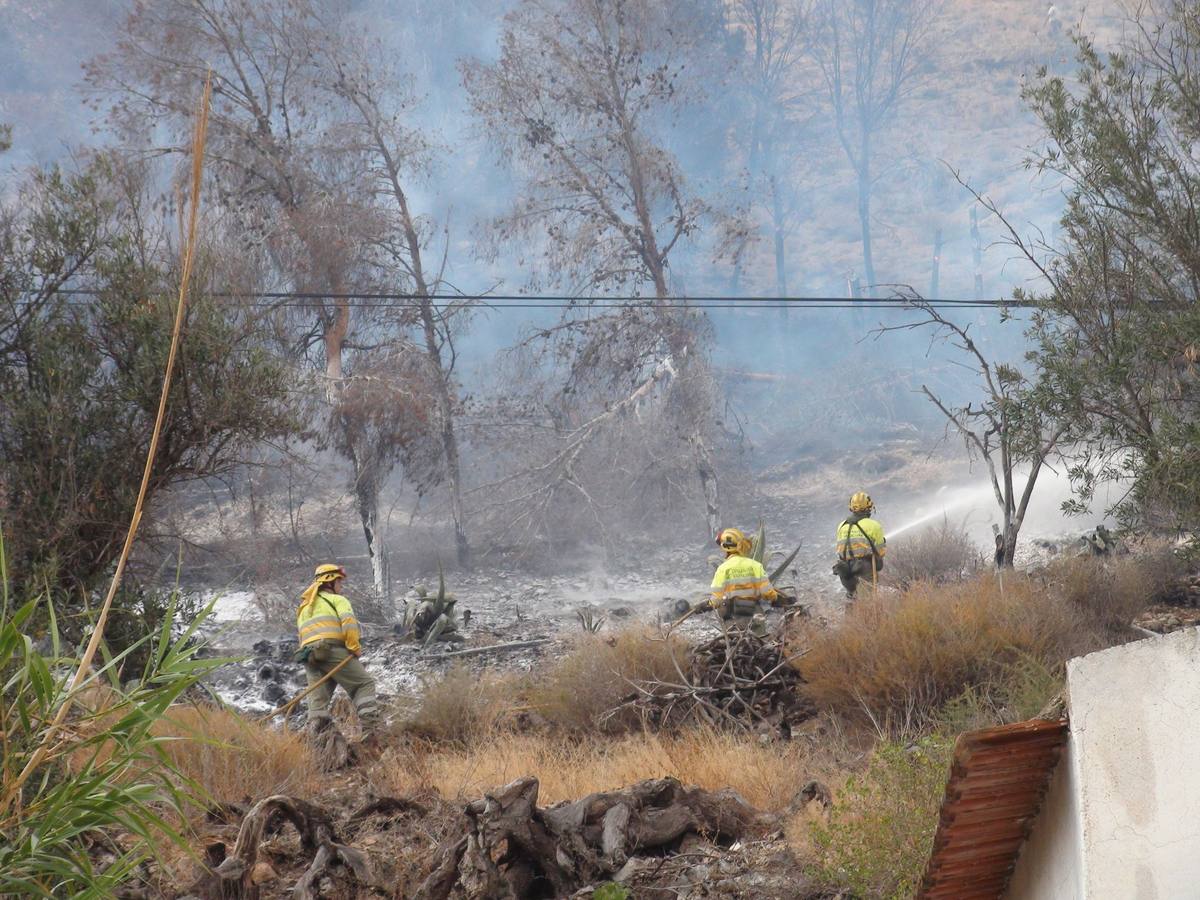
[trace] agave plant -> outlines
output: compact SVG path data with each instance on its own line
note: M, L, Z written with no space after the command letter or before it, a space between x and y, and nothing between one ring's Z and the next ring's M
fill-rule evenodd
M752 539L750 556L761 564L765 564L768 558L766 540L765 524L760 522L757 532ZM786 557L782 563L769 573L769 578L773 584L783 575L796 558L802 545L800 544Z
M576 616L583 630L590 634L597 634L602 628L606 620L605 615L590 607L585 607L576 611Z
M446 589L443 569L439 560L438 570L439 584L437 595L433 599L433 623L425 637L422 646L427 648L433 644L437 639L444 627L441 616L445 608Z
M157 634L145 638L152 651L140 676L122 687L120 670L136 646L116 656L107 654L76 692L72 714L41 762L23 782L22 774L45 737L57 710L67 700L74 659L63 655L52 605L39 597L12 610L0 543L0 736L0 884L0 896L108 898L166 841L184 846L184 838L171 820L182 821L185 808L199 797L200 789L181 777L165 752L165 738L154 735L152 728L174 702L226 659L197 659L196 629L211 612L211 603L179 636L174 635L174 603ZM108 857L99 863L88 850L97 836L116 832L132 837L121 850L112 841ZM38 648L30 633L40 610L48 623L49 648Z

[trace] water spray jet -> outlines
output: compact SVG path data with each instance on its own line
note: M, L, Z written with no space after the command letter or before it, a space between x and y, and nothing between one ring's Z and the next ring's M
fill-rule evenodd
M968 506L974 506L990 497L993 491L990 483L966 488L962 488L947 492L947 497L940 508L924 513L900 526L888 531L888 538L894 538L904 532L915 528L940 517L945 517L953 510ZM940 494L947 490L944 486L935 493Z

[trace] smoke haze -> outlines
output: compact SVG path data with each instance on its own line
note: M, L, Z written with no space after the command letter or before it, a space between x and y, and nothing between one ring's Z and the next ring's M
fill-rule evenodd
M995 202L1017 228L1053 241L1064 186L1039 180L1022 165L1025 147L1038 140L1038 131L1020 96L1022 84L1042 66L1063 74L1072 71L1071 27L1095 35L1101 46L1119 36L1118 0L1048 4L1031 0L952 0L932 5L911 78L875 134L870 223L877 287L867 282L855 170L842 145L815 47L799 49L778 96L785 122L766 141L755 118L754 37L741 10L754 4L694 1L678 13L725 17L701 59L690 60L679 77L695 89L673 119L653 122L653 132L678 159L689 188L714 208L746 224L732 240L715 228L686 236L670 259L669 282L672 295L771 298L780 293L841 298L887 294L898 284L946 298L996 300L1039 285L1003 242L1004 228L957 183L953 173ZM921 449L933 448L944 421L916 391L926 383L955 403L972 396L952 353L921 331L874 334L876 327L901 325L909 314L879 309L772 308L711 310L713 368L724 398L738 398L733 421L752 466L772 466L800 452L846 458L847 478L880 477L854 453L885 425L918 434ZM388 48L414 99L409 122L434 138L433 165L410 185L411 204L442 229L430 252L445 253L447 291L517 293L546 283L530 281L534 247L489 242L487 224L512 209L523 173L503 157L472 113L462 77L465 63L495 64L512 0L469 0L462 2L359 0L346 5L350 20L364 26ZM29 166L68 161L74 154L115 140L81 78L83 64L114 49L119 23L130 7L124 0L0 0L0 121L13 127L13 148L0 158L7 197ZM547 328L559 318L556 310L505 309L499 301L458 338L458 378L468 395L485 397L511 359L505 351L532 329ZM1024 320L992 308L963 312L984 351L1019 363ZM906 498L902 518L922 517L937 506L937 484L928 503ZM954 514L989 508L989 494L968 488L973 500ZM744 520L756 512L733 499L729 515ZM778 3L815 14L821 2ZM585 285L566 284L562 292L592 294ZM981 512L977 524L985 541L989 519ZM800 41L825 40L815 30ZM1051 531L1053 514L1039 507ZM977 484L979 469L961 480Z

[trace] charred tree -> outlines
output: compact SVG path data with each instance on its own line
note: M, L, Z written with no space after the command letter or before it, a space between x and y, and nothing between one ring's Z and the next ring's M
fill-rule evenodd
M216 197L254 250L284 284L307 295L304 304L279 308L287 316L303 358L310 356L322 375L327 425L323 432L351 464L351 481L379 596L387 595L379 536L379 492L396 460L397 428L359 427L354 410L363 392L351 386L359 371L384 358L403 356L410 324L386 307L349 296L394 280L394 273L380 271L380 245L390 227L386 210L380 208L375 174L362 165L363 148L340 139L345 119L345 99L332 89L329 69L317 48L340 42L346 23L300 0L263 4L246 0L167 0L134 8L121 25L121 40L115 53L95 59L88 66L88 81L101 96L111 98L110 121L135 145L145 144L148 130L161 124L164 134L179 130L188 120L191 87L211 66L214 94L209 140ZM384 441L384 447L364 444L375 436Z
M884 129L895 117L905 97L914 90L931 67L927 63L930 30L940 10L940 0L819 0L817 11L818 33L811 45L813 57L822 73L826 95L840 145L855 176L864 273L868 293L877 286L871 225L872 194L878 174L876 165L878 145Z
M747 52L743 62L742 89L748 96L749 126L746 130L745 164L749 173L749 201L763 210L769 221L773 247L776 297L788 296L786 242L793 230L799 206L795 188L796 162L808 104L801 69L811 30L811 0L737 0L731 11L735 24L746 34Z
M1015 545L1041 471L1053 454L1068 440L1074 415L1057 400L1041 372L1028 377L1018 366L991 361L969 334L969 325L963 327L948 318L926 300L908 294L908 307L919 313L919 319L902 326L880 328L880 332L927 328L964 356L965 366L976 373L983 394L978 402L954 406L924 384L921 390L947 420L949 428L963 440L969 454L984 460L1000 514L1002 543L997 542L997 557L1009 569L1014 565Z
M622 287L649 293L649 302L615 311L578 304L557 328L540 330L533 338L552 344L567 373L562 396L587 425L565 432L561 451L534 470L577 496L589 496L572 465L585 443L610 430L616 409L631 409L630 399L654 392L690 455L710 530L719 527L719 487L710 444L717 424L700 318L674 297L669 280L671 253L718 215L711 205L690 191L677 160L665 149L656 123L686 107L689 87L679 76L689 56L699 53L710 31L675 16L672 5L661 0L570 0L556 7L525 1L506 18L500 59L495 64L467 63L463 72L475 115L503 153L521 166L520 195L512 213L494 222L495 242L534 241L540 252L545 280L578 285L588 291Z
M463 498L462 471L456 421L458 401L454 378L454 331L465 325L475 304L469 297L442 303L446 254L434 268L427 264L426 251L433 224L413 211L405 180L428 173L431 138L403 124L411 102L394 88L402 79L382 65L372 67L366 61L386 58L380 47L362 35L347 35L341 41L330 39L322 45L325 64L330 73L330 89L352 110L351 125L360 138L362 151L371 163L382 193L390 202L387 219L395 227L379 239L387 260L404 274L411 283L416 312L415 322L431 372L438 437L450 503L458 562L463 566L469 565L470 549Z

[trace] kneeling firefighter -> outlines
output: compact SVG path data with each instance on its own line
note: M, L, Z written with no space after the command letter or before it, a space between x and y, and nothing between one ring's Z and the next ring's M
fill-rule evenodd
M779 598L777 591L772 585L762 564L749 556L751 549L751 542L740 529L726 528L717 537L717 542L726 555L726 559L718 568L712 581L710 605L720 613L722 619L729 619L735 616L751 616L758 612L761 600L775 605Z
M348 599L339 592L346 577L345 569L332 563L316 567L314 581L303 593L297 616L300 648L295 659L305 665L307 681L310 688L336 667L341 666L332 676L309 694L307 699L309 723L330 717L329 707L336 685L342 686L355 706L364 734L370 734L377 723L376 693L374 681L358 658L361 652L360 628Z
M851 497L849 505L850 516L838 527L836 544L838 560L833 569L838 576L849 598L854 598L860 578L871 578L874 584L875 575L882 569L886 548L886 541L881 524L873 518L874 504L867 493L859 491Z

